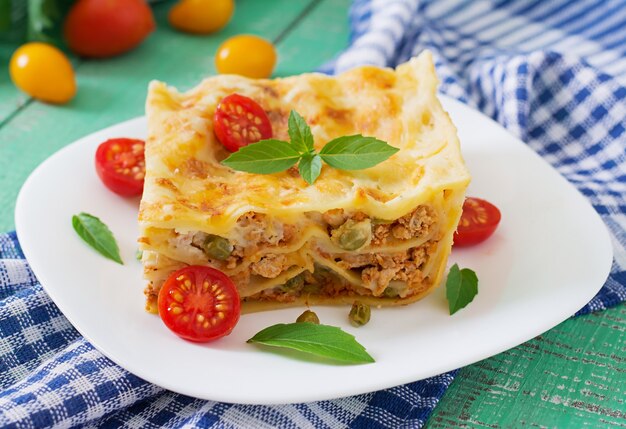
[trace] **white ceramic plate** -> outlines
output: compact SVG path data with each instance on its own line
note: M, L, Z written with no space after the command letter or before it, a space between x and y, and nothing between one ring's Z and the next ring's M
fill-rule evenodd
M17 232L26 256L44 288L74 326L100 351L124 368L145 379L171 390L200 398L239 403L295 403L334 398L377 390L425 378L484 359L528 340L568 318L592 298L606 280L612 261L612 246L603 222L583 196L535 153L488 118L444 96L443 101L458 128L463 150L473 178L469 194L489 199L501 209L503 219L494 237L477 247L454 250L451 261L475 270L480 280L479 293L473 303L453 316L449 316L443 286L418 303L403 308L375 309L369 324L356 330L347 323L348 308L319 307L314 309L324 323L338 326L355 335L377 361L373 364L352 366L323 364L291 353L271 353L244 342L261 329L272 324L293 321L302 309L288 309L242 316L233 334L216 342L202 345L186 342L171 334L158 317L145 312L140 262L135 261L138 199L123 199L105 189L94 172L93 157L97 145L108 137L144 137L146 124L141 117L87 136L55 154L34 171L23 187L17 201L16 218ZM120 266L100 256L78 238L71 227L71 215L84 211L99 216L117 236L126 265Z

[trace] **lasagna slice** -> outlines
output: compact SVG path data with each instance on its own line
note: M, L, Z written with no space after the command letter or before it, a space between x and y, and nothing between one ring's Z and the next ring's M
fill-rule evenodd
M146 179L139 217L148 309L154 311L159 288L172 272L187 265L207 265L221 270L235 282L245 309L251 311L285 305L352 303L356 299L375 305L405 304L421 298L441 282L470 177L461 156L456 130L436 96L437 81L431 55L428 51L393 70L370 67L357 68L334 77L314 73L272 80L254 80L230 74L211 77L184 94L160 82L151 82L147 102L148 134L146 145ZM274 138L288 141L288 118L291 110L297 111L310 124L318 152L332 138L357 134L376 137L401 150L373 168L356 171L340 171L325 164L315 184L309 186L293 168L281 173L261 175L235 171L219 163L229 155L214 136L212 119L219 100L234 93L250 97L263 107L272 124Z

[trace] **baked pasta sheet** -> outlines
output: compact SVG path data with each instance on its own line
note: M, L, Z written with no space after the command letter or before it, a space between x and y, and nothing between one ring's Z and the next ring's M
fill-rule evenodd
M334 77L313 73L272 80L256 80L230 75L212 76L184 94L160 82L151 82L147 101L148 135L146 143L146 176L139 217L148 309L154 311L158 292L165 279L174 271L189 264L215 267L232 278L248 311L291 305L352 303L356 299L375 305L407 304L420 298L441 282L470 177L462 158L456 130L436 96L437 79L430 53L426 52L395 69L359 67ZM212 119L219 100L235 92L251 98L264 108L272 124L274 138L288 141L288 120L291 109L297 111L310 125L318 152L331 139L346 135L374 136L399 149L391 158L369 169L354 171L337 170L325 164L313 186L306 183L293 168L281 173L262 175L235 171L219 163L229 155L214 136Z

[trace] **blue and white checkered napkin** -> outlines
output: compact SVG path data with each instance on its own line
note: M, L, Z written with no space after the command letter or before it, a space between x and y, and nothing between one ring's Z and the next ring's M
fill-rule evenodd
M609 280L598 294L579 314L605 309L626 299L626 1L478 1L356 0L350 12L353 33L350 48L325 69L334 73L360 64L395 65L427 48L434 52L442 92L459 99L493 117L537 151L587 196L610 228L615 250L615 260ZM13 233L0 236L0 427L96 426L169 427L367 427L378 428L421 427L454 377L454 372L375 393L314 403L277 406L247 406L204 401L169 392L145 382L110 362L77 333L47 296L28 267Z

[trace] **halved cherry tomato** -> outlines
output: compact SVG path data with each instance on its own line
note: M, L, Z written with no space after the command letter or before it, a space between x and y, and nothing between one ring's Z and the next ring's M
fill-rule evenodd
M501 219L501 214L498 208L489 202L480 198L467 197L464 203L462 215L457 230L454 235L454 245L458 247L469 246L480 243L490 237L496 229Z
M214 116L214 131L217 138L224 147L231 152L236 152L239 148L263 139L268 139L272 137L272 129L270 121L267 115L261 106L253 100L247 97L237 94L231 94L221 100L216 109Z
M96 170L98 175L104 184L112 191L123 196L133 196L142 194L145 174L145 161L144 154L145 144L143 140L124 138L115 138L106 141L99 145L95 157Z
M187 266L170 275L159 292L158 301L159 314L166 326L176 334L184 339L196 342L207 342L228 335L237 323L240 316L240 299L236 288L231 279L220 271L210 267L200 266Z

